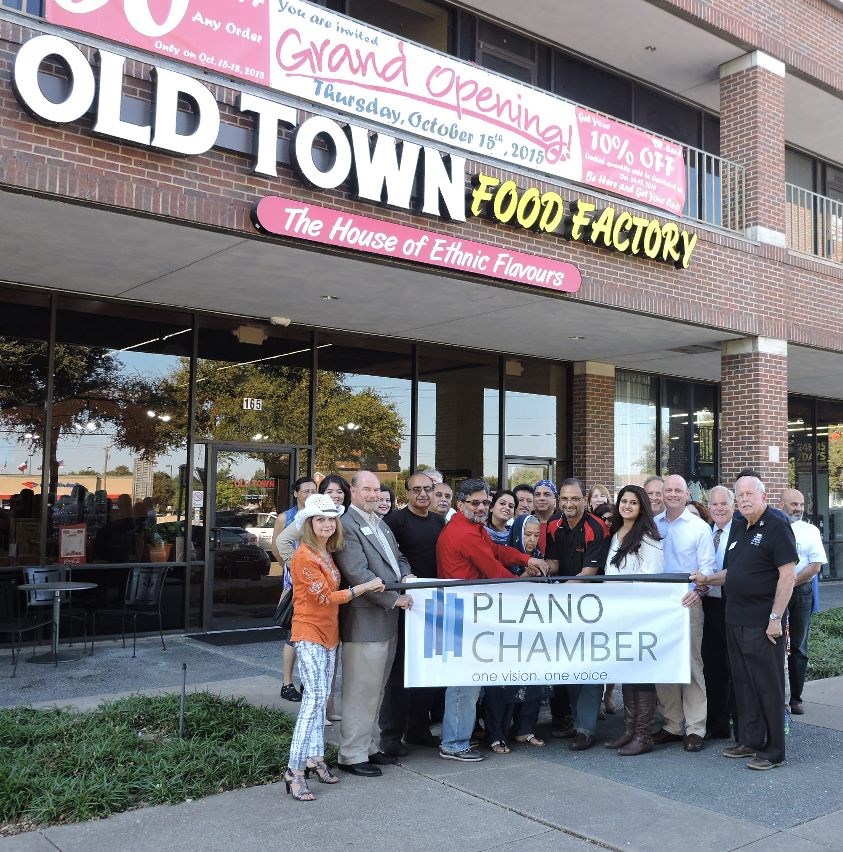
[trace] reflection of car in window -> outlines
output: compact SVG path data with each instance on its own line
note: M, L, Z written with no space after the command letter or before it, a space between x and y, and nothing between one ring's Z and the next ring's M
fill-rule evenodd
M272 533L278 513L272 512L261 522L259 517L259 522L257 526L246 526L245 531L255 536L257 545L269 553L271 552L272 537Z

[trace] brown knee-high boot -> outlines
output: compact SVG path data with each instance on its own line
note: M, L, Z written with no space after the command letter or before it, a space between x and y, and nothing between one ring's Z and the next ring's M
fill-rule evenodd
M632 741L634 735L635 723L635 715L636 709L634 701L634 691L632 685L623 685L622 689L624 716L624 727L623 732L620 737L612 741L605 743L605 747L611 749L617 749L627 745Z
M657 696L655 690L636 690L634 698L635 712L635 723L633 736L628 744L617 750L619 756L634 756L646 753L652 750L653 745L652 734L652 728L656 710Z

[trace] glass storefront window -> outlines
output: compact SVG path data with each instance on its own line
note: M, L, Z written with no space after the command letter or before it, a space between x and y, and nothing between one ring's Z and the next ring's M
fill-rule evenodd
M359 336L320 333L318 340L319 373L316 410L316 476L320 478L330 473L339 473L348 479L359 469L372 470L386 486L403 485L404 472L409 471L412 397L412 350L409 344L381 339L374 341Z
M180 498L179 471L185 460L188 426L187 386L182 394L172 392L172 380L182 369L191 347L192 317L174 312L147 311L134 305L129 314L122 306L63 298L58 308L52 412L53 426L49 446L49 514L47 561L119 563L175 560L177 533L165 524L175 521ZM86 551L82 558L67 551L79 526L85 526Z
M2 291L4 307L0 315L0 452L3 456L0 471L0 567L12 565L37 565L41 560L42 475L48 362L49 319L49 298L43 295L17 291Z
M506 416L505 449L507 472L507 487L526 482L531 483L548 476L555 479L555 469L565 469L565 427L564 408L566 397L567 372L564 365L547 363L523 358L507 358L506 363ZM535 476L538 470L547 471L543 476Z
M788 476L789 486L802 492L805 499L805 511L806 519L810 519L814 512L813 487L814 436L813 421L813 404L810 399L790 397L788 407Z
M828 567L823 569L824 575L836 578L843 576L843 403L836 401L816 400L816 471L817 475L816 512L829 560Z
M418 447L417 465L438 468L452 486L461 479L482 476L497 488L499 476L499 361L497 356L422 345L419 349Z
M689 467L690 477L689 482L692 498L707 504L707 491L717 484L716 445L716 406L717 390L715 386L695 384L693 388L692 453L691 463Z
M615 492L627 484L642 484L647 477L656 473L657 467L657 427L658 381L656 377L642 374L616 371L615 429Z

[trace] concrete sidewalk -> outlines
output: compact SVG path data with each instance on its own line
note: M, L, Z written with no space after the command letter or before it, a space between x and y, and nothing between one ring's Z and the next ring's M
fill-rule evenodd
M720 756L726 741L707 742L703 753L689 754L669 745L637 759L622 759L599 745L586 753L570 753L565 741L550 740L546 749L517 746L509 756L490 755L482 764L465 765L440 759L434 749L414 749L401 765L385 767L382 779L361 779L344 775L336 787L313 784L316 802L299 804L286 795L283 783L239 790L180 805L147 808L88 823L58 827L0 839L0 851L87 852L299 849L436 850L546 849L707 850L765 849L776 844L794 852L840 848L843 834L843 785L840 774L843 745L843 677L810 683L806 690L806 714L795 721L788 739L788 763L780 769L758 774ZM59 668L20 664L18 683L7 680L0 695L2 704L66 704L84 709L123 693L178 690L183 660L204 680L190 679L190 686L294 711L296 707L278 698L278 646L274 643L216 648L182 637L171 637L167 653L153 640L142 640L137 661L113 643L98 649L95 657ZM614 737L621 724L618 714L601 724L599 739Z

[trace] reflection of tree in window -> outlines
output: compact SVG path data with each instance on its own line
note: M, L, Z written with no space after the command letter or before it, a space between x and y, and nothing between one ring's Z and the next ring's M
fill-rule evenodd
M53 394L52 425L48 449L51 492L55 493L58 480L58 444L60 439L99 430L103 423L114 424L114 445L150 456L164 445L174 443L167 435L173 429L162 429L166 424L150 424L147 409L158 396L158 383L128 372L111 351L100 347L78 347L56 343ZM48 348L47 343L0 337L0 358L3 380L0 384L0 408L3 424L20 431L21 435L33 433L35 443L40 443L46 386Z
M262 442L276 444L307 444L309 409L309 371L293 367L259 364L237 364L201 359L197 365L196 437L221 441L246 441L260 434ZM340 461L362 466L372 459L385 460L396 470L403 422L392 403L384 401L372 388L354 390L347 385L343 373L320 370L318 374L316 406L316 467L320 470L332 471ZM163 405L185 417L190 365L184 360L179 368L163 382L159 390ZM263 399L261 411L243 409L242 400L246 397ZM340 429L349 423L360 425L359 430Z

